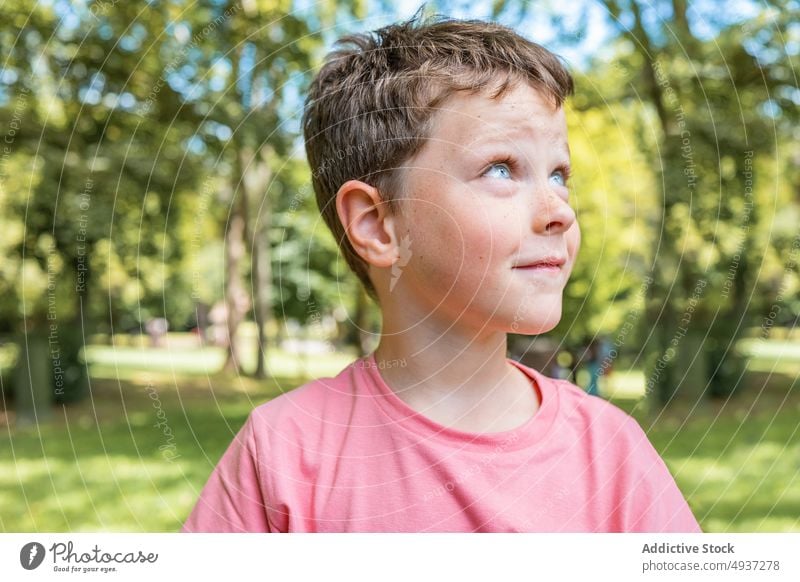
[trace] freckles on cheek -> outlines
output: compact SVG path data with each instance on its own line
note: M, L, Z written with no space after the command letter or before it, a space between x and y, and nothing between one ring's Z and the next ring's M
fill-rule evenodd
M494 215L489 214L472 219L468 232L468 252L477 268L487 269L491 266L492 270L496 269L498 261L505 261L519 245L525 231L520 217L522 213L516 215L495 213Z
M455 211L465 244L473 253L479 251L484 257L490 254L492 249L502 245L503 241L508 235L509 231L516 228L514 213L500 212L500 208L493 207L487 204L473 200L467 200Z

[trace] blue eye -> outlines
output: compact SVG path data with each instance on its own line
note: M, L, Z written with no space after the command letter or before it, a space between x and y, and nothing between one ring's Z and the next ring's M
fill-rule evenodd
M550 177L551 182L559 186L566 187L567 180L568 176L564 170L556 170Z
M511 171L507 163L495 163L483 174L490 177L507 178L511 178ZM497 169L497 171L493 170Z

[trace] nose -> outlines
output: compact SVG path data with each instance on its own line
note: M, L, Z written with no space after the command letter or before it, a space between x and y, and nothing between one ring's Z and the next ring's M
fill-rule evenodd
M573 225L576 220L576 213L566 200L560 196L550 188L545 188L537 199L540 201L535 205L534 214L534 230L540 234L559 234L565 232Z

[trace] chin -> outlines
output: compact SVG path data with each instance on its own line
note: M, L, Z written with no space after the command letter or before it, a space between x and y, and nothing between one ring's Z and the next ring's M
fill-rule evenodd
M524 335L539 335L550 331L557 326L562 317L562 304L561 289L557 292L540 292L531 294L530 288L526 288L524 293L518 296L517 301L511 302L503 309L507 332Z
M523 335L538 335L546 333L552 330L559 324L562 314L560 305L552 307L548 312L533 317L529 314L518 314L513 315L507 327L507 333L511 333Z
M555 320L544 322L515 322L511 324L507 330L507 333L512 333L522 335L540 335L550 331L556 327L560 320L554 319Z

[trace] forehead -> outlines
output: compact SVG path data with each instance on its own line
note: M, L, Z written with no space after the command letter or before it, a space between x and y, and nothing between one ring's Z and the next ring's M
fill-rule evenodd
M450 143L464 148L488 141L516 141L528 139L567 146L567 134L565 113L562 107L556 107L549 98L527 84L520 83L494 99L487 91L472 94L458 93L446 100L434 116L431 134L432 141Z

